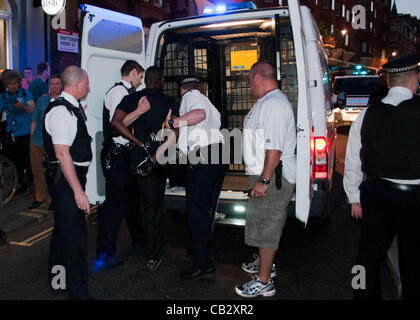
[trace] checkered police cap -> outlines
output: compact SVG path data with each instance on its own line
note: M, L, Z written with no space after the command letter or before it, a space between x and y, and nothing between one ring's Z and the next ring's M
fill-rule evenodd
M399 73L411 71L415 70L419 70L420 72L420 54L413 54L405 56L404 56L400 58L396 59L385 64L382 67L385 72L392 73Z
M200 83L200 79L198 77L194 76L190 76L192 75L184 77L180 80L179 84L182 85L189 83Z

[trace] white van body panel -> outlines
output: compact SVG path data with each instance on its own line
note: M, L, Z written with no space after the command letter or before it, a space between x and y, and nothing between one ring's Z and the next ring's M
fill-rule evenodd
M103 175L101 166L100 153L102 147L103 137L103 125L102 121L103 103L106 92L113 84L121 80L120 68L125 61L131 59L138 62L145 68L144 32L140 43L139 44L141 53L126 52L119 50L113 50L91 45L89 39L91 30L101 21L114 22L134 27L143 30L142 22L139 18L108 10L89 5L84 5L84 9L86 13L83 20L83 29L81 43L81 68L87 71L89 78L90 92L87 98L87 125L89 133L93 140L92 145L93 159L88 172L87 179L86 192L91 203L95 204L104 201L105 195L105 181ZM122 41L122 39L116 39L116 41Z

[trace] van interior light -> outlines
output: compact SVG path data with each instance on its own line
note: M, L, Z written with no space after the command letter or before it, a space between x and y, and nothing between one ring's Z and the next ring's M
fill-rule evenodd
M246 212L246 207L242 205L235 205L234 207L234 211L238 213L242 213Z
M265 21L260 19L261 20L250 20L238 21L222 23L212 24L207 25L200 27L203 28L215 28L224 27L222 28L228 27L241 25L254 24L262 23Z

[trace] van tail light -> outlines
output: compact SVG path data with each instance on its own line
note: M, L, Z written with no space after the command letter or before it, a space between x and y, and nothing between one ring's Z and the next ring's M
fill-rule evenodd
M315 137L311 139L311 151L313 154L314 163L313 170L313 178L318 179L328 179L328 145L327 141L325 137Z

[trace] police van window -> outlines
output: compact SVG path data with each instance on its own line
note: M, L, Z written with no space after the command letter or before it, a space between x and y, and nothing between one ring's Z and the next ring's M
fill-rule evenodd
M90 46L95 47L114 50L134 53L139 54L143 51L142 44L143 34L143 30L136 26L103 19L92 28L89 32L88 42Z
M334 91L337 95L338 92L344 92L347 94L372 94L376 90L378 86L379 78L377 77L350 77L348 78L336 79L334 86Z
M262 18L258 17L246 20L185 27L167 30L161 37L155 64L163 68L165 77L164 92L180 100L180 93L177 81L184 75L194 73L201 78L200 89L220 111L222 118L222 128L230 129L242 129L244 119L256 101L251 91L248 81L249 70L253 63L259 60L266 60L276 63L276 42L280 41L280 67L282 75L281 88L290 101L295 110L297 109L298 88L295 51L292 30L289 18L281 17L281 26L277 35L274 33L272 17ZM243 172L244 168L240 165L231 164L230 172Z

